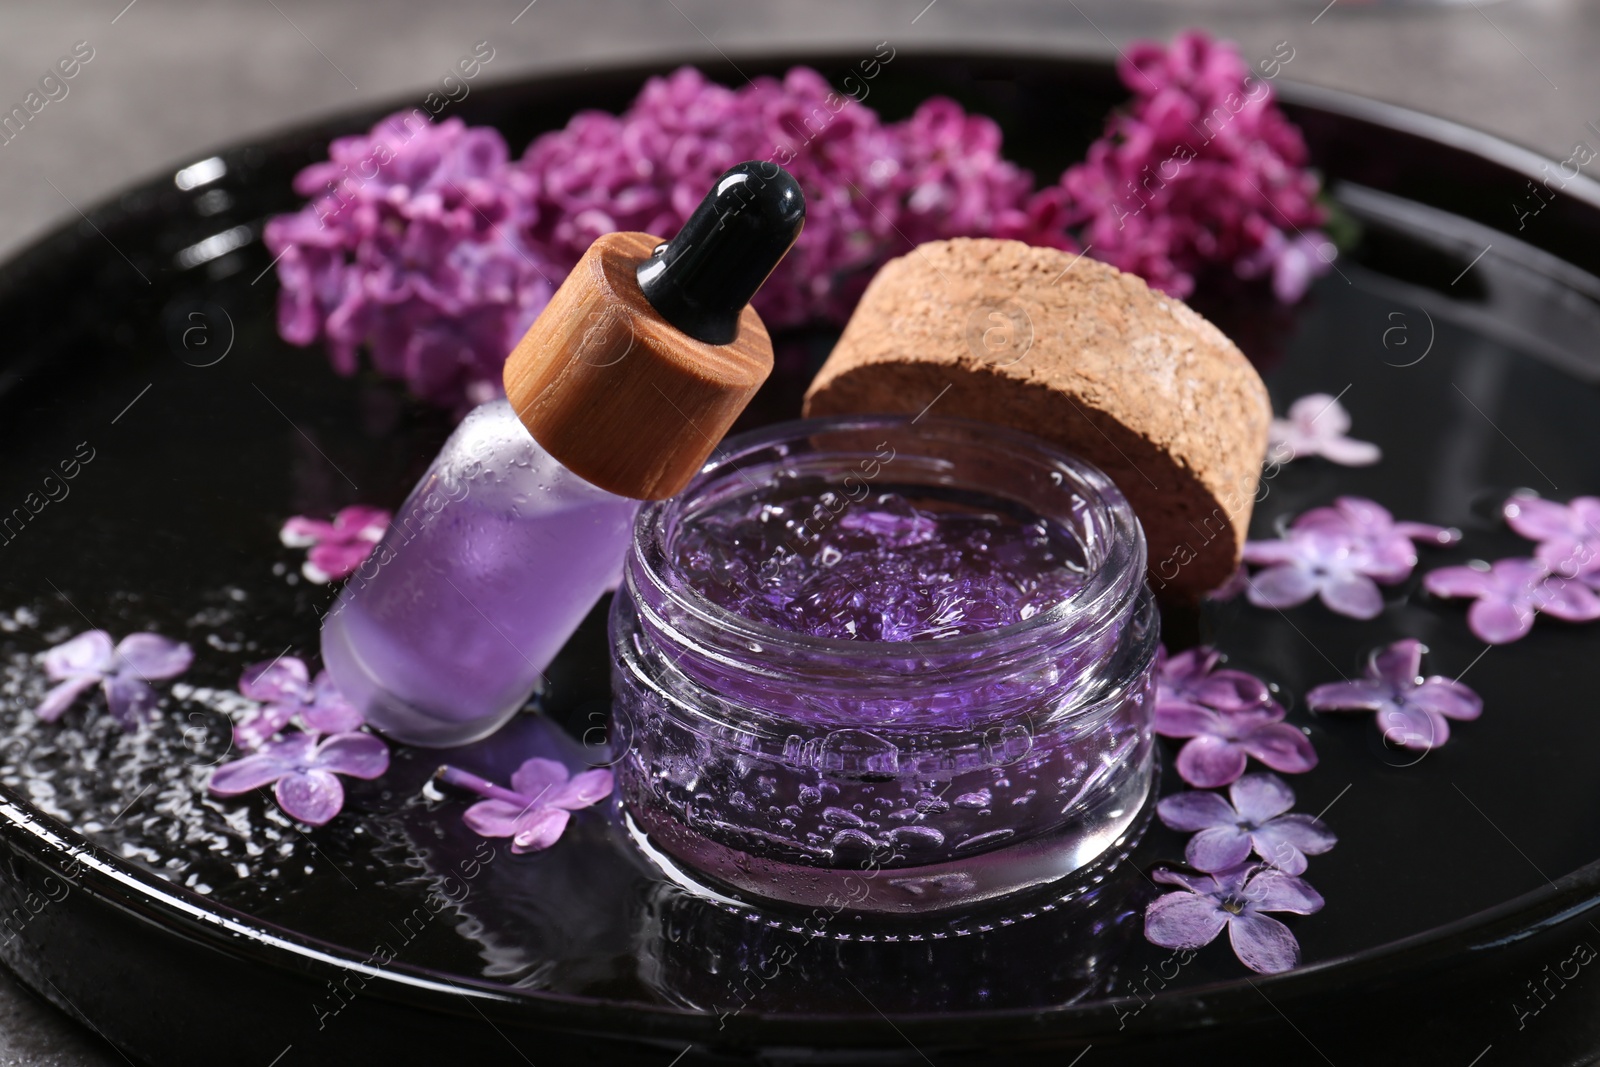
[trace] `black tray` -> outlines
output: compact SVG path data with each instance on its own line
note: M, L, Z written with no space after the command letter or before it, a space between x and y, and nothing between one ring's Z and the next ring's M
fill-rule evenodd
M927 1063L1167 1064L1171 1062L1576 1064L1600 1056L1600 977L1552 978L1582 945L1600 946L1600 788L1590 765L1600 734L1590 695L1600 673L1600 631L1542 621L1524 642L1483 652L1457 605L1424 601L1413 576L1375 622L1358 624L1311 605L1281 615L1234 602L1166 620L1169 643L1210 640L1276 684L1319 748L1321 767L1292 781L1303 811L1323 808L1341 843L1308 872L1329 906L1294 923L1307 964L1272 978L1248 974L1219 941L1181 968L1140 936L1150 863L1182 857L1182 836L1154 827L1127 862L1076 882L1073 893L946 921L937 938L840 921L820 940L797 939L777 916L709 905L671 888L635 857L609 811L585 812L550 853L467 865L483 845L460 824L461 801L422 789L441 754L399 750L389 777L353 788L346 816L303 834L260 803L209 801L198 784L226 747L227 723L212 692L232 689L242 666L289 650L312 659L328 589L294 581L297 555L275 543L281 520L355 502L396 506L451 426L386 381L333 376L322 353L285 346L272 326L276 285L258 236L265 217L298 206L288 180L336 135L366 128L386 107L220 153L227 176L190 193L159 175L35 245L0 271L0 314L9 338L0 362L0 507L18 504L85 440L96 458L0 553L0 752L0 957L34 990L148 1063ZM1516 212L1541 161L1532 154L1449 123L1337 93L1285 85L1280 90L1336 200L1361 225L1361 240L1294 310L1213 278L1195 300L1259 362L1279 407L1307 391L1336 392L1387 458L1363 471L1296 463L1274 478L1254 531L1346 491L1376 498L1402 517L1461 526L1467 539L1418 568L1528 551L1497 519L1497 503L1520 485L1560 498L1600 490L1595 342L1600 321L1600 186L1578 177L1519 232ZM872 103L893 119L940 91L1002 122L1009 154L1049 181L1081 153L1122 91L1103 62L1034 56L901 55L876 83ZM129 740L80 708L57 729L20 733L12 726L43 688L32 654L91 623L119 635L147 627L192 642L199 656L156 728ZM1369 721L1311 716L1297 700L1312 685L1356 672L1367 650L1406 635L1424 639L1436 672L1468 675L1488 710L1422 761L1382 748ZM554 665L540 713L449 760L498 776L535 751L603 762L608 689L601 606ZM473 93L458 113L503 130L515 151L581 107L623 108L650 69L540 79ZM791 417L830 336L783 337L777 374L743 425ZM807 61L837 81L856 57L741 58L751 76ZM183 250L241 225L244 247L209 260ZM461 903L429 905L442 886Z

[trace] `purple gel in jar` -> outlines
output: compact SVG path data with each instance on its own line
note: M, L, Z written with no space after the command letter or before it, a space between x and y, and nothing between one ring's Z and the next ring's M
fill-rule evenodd
M865 416L787 423L732 440L680 496L642 508L611 621L620 791L630 830L644 851L679 882L760 899L865 912L922 913L994 898L1059 879L1128 841L1152 790L1151 672L1158 627L1141 528L1123 496L1101 472L1035 438L968 421Z

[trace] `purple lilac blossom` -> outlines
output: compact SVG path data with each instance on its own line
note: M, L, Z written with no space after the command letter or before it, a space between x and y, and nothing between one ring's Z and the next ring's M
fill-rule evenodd
M1203 789L1220 787L1240 779L1249 756L1282 773L1303 773L1317 765L1316 752L1302 731L1282 721L1287 714L1260 680L1242 671L1215 668L1221 656L1214 649L1198 648L1170 657L1163 646L1158 649L1153 730L1162 736L1189 739L1180 751L1175 766L1185 782Z
M389 767L389 751L383 740L364 732L344 732L321 738L311 733L295 732L282 739L266 742L257 752L214 769L207 788L217 796L234 796L273 784L275 798L282 809L293 818L312 826L322 826L340 812L346 796L339 775L371 780L382 776Z
M1343 466L1365 466L1378 462L1382 453L1377 445L1345 436L1352 425L1351 417L1334 396L1318 393L1301 397L1290 405L1287 419L1272 419L1269 431L1269 456L1282 462L1318 456Z
M771 327L845 322L877 266L927 240L964 236L996 237L1093 254L1175 295L1186 295L1201 266L1231 264L1240 276L1271 275L1279 299L1295 301L1331 258L1301 137L1273 102L1266 82L1245 88L1246 69L1234 46L1188 33L1167 48L1136 45L1120 71L1136 98L1091 149L1089 160L1036 192L1032 175L1002 157L999 126L943 97L927 100L903 122L884 123L872 108L834 90L816 71L801 67L730 90L687 67L648 82L622 115L586 110L536 141L513 163L498 132L449 119L434 126L417 110L390 115L365 135L334 140L328 160L301 171L294 189L314 200L299 212L269 221L264 241L278 260L280 334L294 345L326 342L337 371L354 374L364 347L380 375L403 379L415 395L455 408L497 396L502 360L594 238L617 229L673 236L717 174L743 159L770 160L789 168L806 192L809 218L799 241L755 299Z
M1503 644L1518 640L1531 630L1536 615L1541 612L1572 623L1600 619L1600 596L1579 580L1554 576L1540 559L1506 558L1489 565L1482 563L1436 569L1425 575L1424 586L1430 594L1442 597L1467 597L1476 600L1468 611L1468 624L1475 635L1489 644Z
M239 693L264 705L252 716L235 726L234 741L245 751L256 748L294 722L306 733L316 735L354 732L364 724L361 713L341 695L327 671L320 671L313 682L304 662L293 656L283 656L276 660L247 667L240 677Z
M305 516L294 516L286 521L280 531L280 540L287 547L309 547L308 558L302 567L302 574L312 582L322 584L348 577L369 557L386 530L392 517L389 511L362 505L353 505L340 510L331 523Z
M1173 829L1195 834L1186 847L1186 862L1202 872L1222 871L1244 864L1252 850L1274 867L1290 875L1302 875L1308 866L1306 856L1327 853L1338 840L1318 818L1302 814L1288 814L1296 801L1292 790L1277 776L1265 773L1246 775L1231 785L1228 800L1216 792L1192 791L1165 797L1158 803L1157 812L1164 824Z
M924 241L956 236L993 235L1029 238L1033 225L1026 203L1034 185L1029 174L1000 157L1001 134L995 123L943 98L928 100L905 122L885 125L873 109L839 93L815 70L795 66L780 80L764 76L734 90L715 84L690 66L649 81L626 112L615 116L599 111L579 112L565 128L537 137L520 162L534 189L534 240L563 271L571 268L595 238L612 230L633 230L669 237L676 233L716 177L733 164L749 159L779 163L792 173L807 194L807 222L797 243L753 301L768 325L781 328L819 320L842 325L876 266Z
M525 761L511 777L511 789L504 788L473 774L450 766L440 767L439 780L477 793L487 798L470 806L462 817L470 828L484 837L511 837L513 853L540 851L552 846L567 828L571 812L589 807L608 796L615 785L611 770L592 769L571 777L566 767L557 761L536 757Z
M308 167L295 178L295 191L314 199L301 211L269 220L263 239L276 259L280 282L279 333L298 346L326 340L336 370L353 374L364 346L380 374L404 379L414 394L442 404L459 406L491 399L500 392L500 369L507 352L547 302L561 274L524 235L535 220L527 176L510 162L504 140L493 128L468 128L454 117L434 125L420 110L385 117L366 135L338 138L330 146L330 160Z
M1246 562L1264 567L1247 579L1246 597L1255 606L1280 609L1298 605L1317 595L1328 609L1358 619L1372 619L1382 612L1382 596L1373 578L1377 567L1359 537L1329 530L1291 531L1286 537L1273 541L1247 542L1242 556Z
M1316 277L1328 272L1337 257L1337 248L1322 232L1298 233L1291 239L1280 229L1270 228L1260 248L1234 261L1234 270L1239 277L1249 279L1259 278L1270 273L1273 293L1280 303L1293 304L1301 299Z
M153 633L133 633L114 645L109 633L92 629L46 651L42 656L47 676L57 683L34 711L41 721L55 721L84 692L98 683L102 687L110 714L126 730L131 730L150 717L159 698L148 682L174 678L186 671L194 659L190 646Z
M1516 495L1507 500L1502 511L1509 526L1521 536L1539 543L1535 555L1552 575L1583 578L1593 583L1600 579L1600 497L1577 497L1565 505L1535 497Z
M1317 711L1373 711L1386 742L1417 751L1425 751L1446 744L1450 734L1448 719L1467 721L1479 718L1483 701L1464 683L1436 675L1424 678L1419 671L1425 646L1415 639L1405 639L1372 653L1363 679L1319 685L1306 695L1307 706Z
M1397 566L1415 567L1416 558L1411 544L1419 542L1443 548L1458 543L1462 536L1460 530L1427 523L1395 520L1390 512L1373 501L1362 497L1346 496L1337 498L1333 506L1311 509L1301 515L1294 524L1298 528L1323 527L1355 530L1374 546L1374 552L1380 559L1393 562Z
M1242 556L1247 563L1263 567L1248 578L1247 597L1256 606L1281 609L1296 606L1316 596L1332 611L1363 620L1376 617L1384 609L1379 584L1394 585L1408 578L1417 563L1414 541L1444 546L1460 539L1459 531L1429 524L1395 521L1389 511L1372 501L1356 497L1340 497L1332 507L1312 508L1294 521L1281 539L1246 542Z
M1299 945L1291 930L1265 912L1315 913L1325 905L1322 896L1300 878L1275 869L1247 864L1221 871L1197 875L1159 868L1151 873L1154 881L1180 886L1182 890L1161 895L1148 905L1145 912L1145 936L1150 942L1168 949L1198 949L1212 942L1226 926L1236 957L1249 968L1260 973L1277 973L1291 969L1299 963Z
M1143 277L1151 286L1181 298L1193 292L1196 275L1208 266L1230 266L1243 278L1272 273L1274 292L1284 302L1298 300L1313 277L1331 266L1334 247L1318 229L1324 220L1317 177L1306 169L1308 153L1301 135L1275 104L1270 83L1254 78L1235 47L1194 30L1178 35L1169 48L1149 41L1130 45L1118 66L1119 77L1135 97L1109 119L1104 135L1090 147L1087 159L1062 175L1067 220L1079 242L1097 258Z

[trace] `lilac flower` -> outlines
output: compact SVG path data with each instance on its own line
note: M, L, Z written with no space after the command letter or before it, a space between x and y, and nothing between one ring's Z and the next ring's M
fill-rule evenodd
M1282 304L1293 304L1300 300L1316 277L1326 273L1337 257L1337 248L1319 232L1297 234L1292 240L1282 231L1274 227L1267 230L1263 243L1257 250L1235 261L1234 272L1242 278L1251 279L1271 274L1274 295Z
M1243 774L1249 756L1282 773L1302 773L1317 765L1317 755L1303 732L1282 721L1287 714L1261 682L1245 672L1213 669L1220 655L1211 649L1195 649L1169 659L1163 646L1158 651L1153 731L1163 736L1190 739L1179 752L1175 767L1187 783L1205 789L1231 784Z
M322 739L311 733L295 732L280 740L266 742L258 752L215 768L207 786L214 795L234 796L273 784L278 805L293 818L312 826L322 826L342 810L345 794L339 775L371 780L382 776L389 767L389 751L383 740L364 732L337 733Z
M1478 718L1482 710L1482 700L1465 684L1436 675L1423 678L1420 673L1421 657L1427 648L1415 639L1405 639L1372 653L1364 679L1319 685L1306 695L1307 705L1317 711L1373 711L1386 741L1418 752L1444 745L1449 737L1448 719L1468 721Z
M484 837L511 837L513 853L540 851L553 845L564 832L572 811L589 807L610 794L614 783L611 771L603 769L588 770L570 778L567 768L557 761L535 757L525 761L512 777L510 790L455 767L441 767L438 777L447 783L471 790L487 798L472 805L464 814L464 820L470 828Z
M325 669L312 682L304 661L292 656L283 656L271 662L252 665L241 674L239 689L241 695L264 704L258 712L235 727L234 740L244 750L254 749L295 721L303 731L313 735L344 733L358 730L363 724L362 714L343 697Z
M1294 531L1278 541L1247 542L1242 557L1248 563L1266 566L1248 579L1247 598L1256 606L1280 609L1295 606L1317 595L1329 610L1360 619L1372 619L1382 612L1382 596L1370 572L1374 566L1360 538L1329 531Z
M1028 172L1001 158L1001 131L991 118L967 113L949 98L936 97L923 102L907 121L886 127L896 140L900 173L894 189L901 212L895 227L910 245L956 236L984 236L1005 237L1077 251L1063 226L1050 224L1052 216L1041 216L1036 207L1028 204L1034 188Z
M1504 503L1503 512L1508 524L1521 536L1540 543L1534 555L1547 567L1548 573L1566 578L1579 577L1591 580L1600 575L1600 497L1577 497L1565 505L1528 496L1513 496Z
M1264 682L1247 672L1231 669L1216 669L1222 654L1215 649L1201 646L1171 656L1162 644L1156 654L1157 706L1170 708L1177 705L1208 708L1225 711L1240 710L1271 703L1270 691Z
M1383 600L1377 584L1393 585L1408 578L1417 562L1413 541L1447 545L1459 540L1460 532L1429 524L1394 521L1391 514L1375 502L1357 497L1340 497L1333 506L1313 509L1298 517L1281 539L1247 542L1242 555L1246 562L1264 567L1250 578L1246 596L1256 606L1281 609L1297 605L1317 595L1330 610L1359 619L1372 619L1382 612Z
M536 139L520 163L511 164L500 134L452 119L433 126L415 112L390 115L364 137L341 138L330 145L330 160L303 170L294 187L316 199L299 213L270 221L265 242L280 259L280 333L302 346L326 337L337 369L349 374L365 345L380 373L404 378L416 394L447 404L494 396L501 361L594 238L617 229L674 235L719 173L746 159L778 160L794 173L808 196L808 224L798 243L757 297L757 307L774 327L822 319L842 324L876 265L923 240L962 235L1030 236L1047 216L1027 203L1033 184L1027 172L999 157L999 127L945 99L926 102L907 122L886 127L872 109L838 93L813 69L794 67L781 82L764 77L735 90L714 84L687 66L669 77L651 79L622 116L580 111L567 126ZM1059 227L1041 242L1070 246Z
M1477 560L1465 566L1439 568L1424 578L1424 587L1435 596L1474 598L1467 618L1473 633L1490 644L1510 643L1528 634L1539 612L1567 621L1583 623L1600 617L1600 530L1600 498L1580 497L1565 505L1519 494L1508 499L1502 509L1508 524L1520 535L1539 542L1534 558L1507 558L1488 564Z
M1417 542L1443 547L1458 543L1462 536L1459 530L1426 523L1394 520L1390 512L1375 502L1362 497L1342 496L1330 507L1310 509L1295 520L1293 527L1297 529L1315 528L1348 530L1356 533L1373 547L1374 553L1383 565L1408 571L1417 563L1412 543Z
M286 521L280 531L280 540L287 548L309 547L308 559L302 566L302 574L312 582L322 584L348 577L369 557L387 529L392 516L389 511L361 505L355 505L341 509L330 523L304 516L294 516Z
M1215 42L1199 31L1180 34L1168 48L1148 41L1129 45L1118 72L1134 99L1108 120L1104 134L1089 149L1087 159L1062 175L1066 219L1078 241L1103 261L1143 277L1151 286L1182 298L1193 291L1196 275L1207 267L1230 267L1248 277L1270 272L1279 299L1298 299L1312 275L1324 272L1332 261L1331 245L1317 229L1323 221L1317 177L1306 169L1307 151L1302 137L1275 104L1269 81L1245 81L1251 71L1233 44Z
M1226 926L1235 955L1249 968L1260 973L1277 973L1291 969L1299 963L1299 945L1290 929L1264 912L1316 913L1324 906L1324 899L1304 880L1279 870L1246 864L1211 874L1194 875L1158 868L1152 874L1153 880L1182 887L1182 891L1167 893L1150 902L1145 911L1145 936L1152 944L1171 949L1197 949L1211 943Z
M326 339L335 368L346 375L355 372L363 346L380 374L404 379L415 394L445 405L476 403L498 395L502 360L549 298L561 274L523 234L534 218L528 179L510 163L504 140L492 128L466 128L458 118L434 124L419 110L383 118L367 135L339 138L330 145L328 161L307 167L295 179L295 190L314 199L301 211L269 220L263 235L280 277L279 331L286 340L302 346Z
M92 629L44 652L43 659L47 677L60 683L50 690L34 712L42 721L55 721L83 692L98 683L103 688L109 712L125 730L131 730L150 716L159 698L148 682L173 678L185 672L194 660L191 646L148 632L133 633L115 645L107 632Z
M1345 436L1353 420L1335 397L1320 392L1299 398L1290 405L1288 419L1272 419L1269 434L1269 455L1280 456L1287 452L1285 462L1318 455L1343 466L1363 466L1375 463L1382 457L1378 445Z
M1271 774L1250 774L1241 778L1230 787L1231 804L1218 793L1205 791L1187 792L1163 798L1156 807L1161 820L1172 829L1196 833L1186 848L1187 863L1201 871L1212 872L1226 870L1244 864L1252 850L1276 868L1291 876L1305 873L1308 856L1328 852L1338 840L1319 819L1304 814L1287 814L1295 803L1294 794L1282 780Z
M1581 622L1600 619L1600 595L1578 580L1551 575L1545 563L1537 559L1507 558L1492 563L1442 568L1427 573L1423 586L1432 594L1443 597L1470 597L1476 600L1468 612L1468 623L1474 634L1489 644L1504 644L1520 639L1531 630L1536 614L1542 612L1566 621Z
M1235 48L1189 33L1167 49L1149 44L1133 47L1120 73L1136 96L1080 165L1037 192L1028 172L1002 157L998 124L943 98L929 99L904 122L886 124L866 102L872 76L844 78L845 96L809 67L727 89L688 67L649 81L622 115L582 110L562 129L539 136L514 164L499 133L451 119L434 125L419 109L388 116L365 135L334 140L327 159L300 172L294 188L313 200L299 212L269 220L263 240L278 259L280 334L298 346L326 340L336 370L353 374L363 348L380 374L404 379L416 395L455 407L496 396L503 358L594 238L617 229L674 235L717 175L742 160L770 160L788 167L807 194L808 222L796 245L755 299L771 327L845 321L877 266L927 240L964 236L995 236L1074 251L1086 241L1101 258L1181 297L1192 289L1195 271L1214 264L1250 277L1271 273L1279 299L1294 300L1331 259L1302 139L1273 102L1268 83L1243 84L1247 69Z
M794 326L817 320L843 324L876 266L922 242L943 237L989 235L1029 239L1038 224L1027 203L1033 184L1027 172L1000 157L1000 131L994 122L945 99L928 100L904 123L884 124L872 107L838 93L817 71L795 66L780 80L762 76L734 90L711 82L695 68L683 67L667 77L652 78L622 115L580 111L565 128L537 137L520 162L533 184L532 238L560 270L569 270L596 236L612 230L636 230L667 236L675 234L720 172L743 160L773 160L792 172L807 196L807 223L796 245L754 299L769 326ZM1042 243L1067 244L1060 230Z

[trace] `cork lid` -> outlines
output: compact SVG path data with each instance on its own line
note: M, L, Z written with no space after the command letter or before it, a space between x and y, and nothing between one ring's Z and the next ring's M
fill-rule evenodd
M508 358L503 372L506 394L522 422L542 447L574 473L608 492L639 499L665 499L687 484L770 373L774 361L768 332L749 301L798 236L804 220L804 201L798 183L773 163L744 163L724 174L671 242L644 233L612 233L596 239Z
M1190 601L1227 580L1237 565L1255 502L1271 414L1268 392L1250 362L1217 328L1177 300L1149 289L1141 279L1090 259L994 238L931 242L888 264L876 275L806 396L806 415L895 412L974 418L1031 432L1096 464L1114 480L1138 514L1149 542L1149 581L1166 602Z

